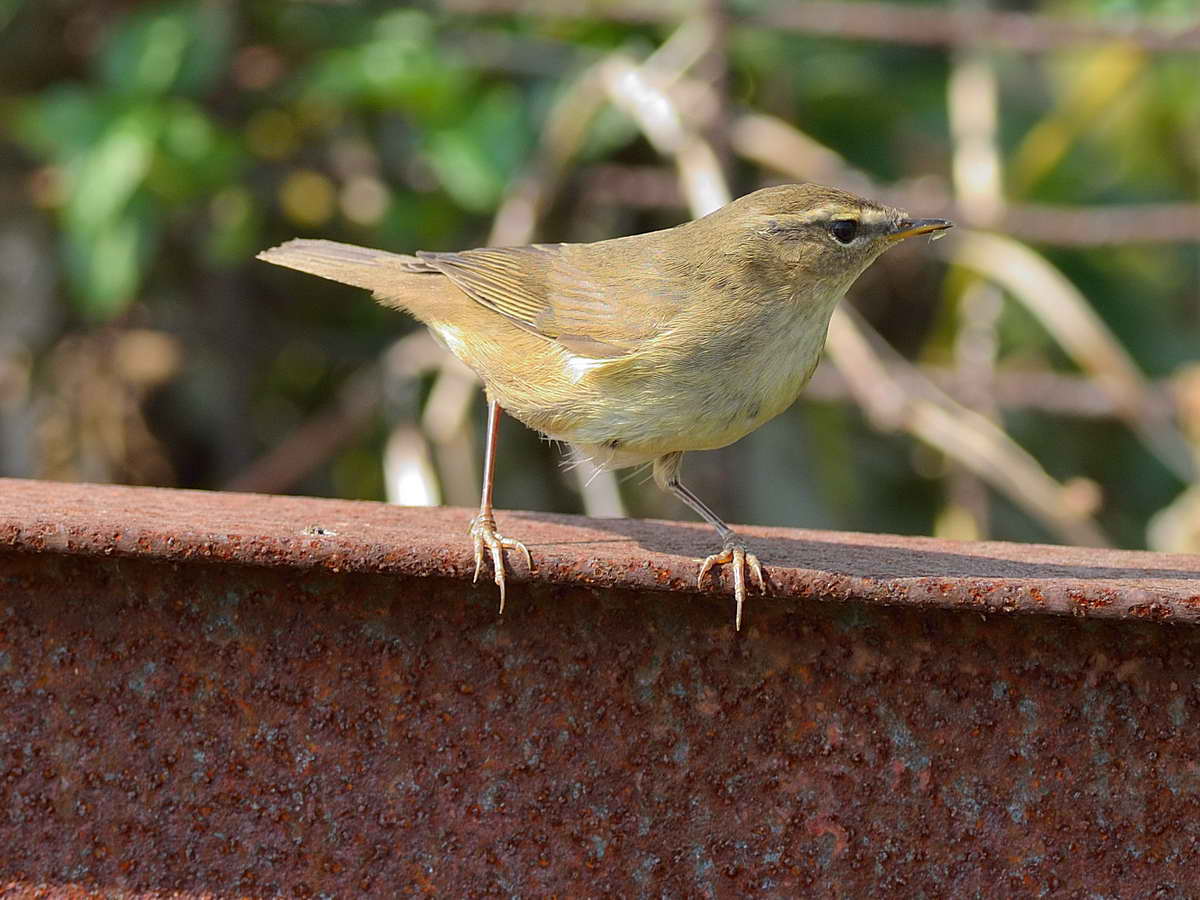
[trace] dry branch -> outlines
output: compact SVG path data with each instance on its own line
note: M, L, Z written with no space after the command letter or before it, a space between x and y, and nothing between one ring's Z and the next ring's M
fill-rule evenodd
M1087 19L1071 19L1008 11L960 11L939 6L871 2L779 2L734 18L735 23L836 38L933 47L985 45L1022 52L1046 52L1084 45L1123 42L1153 52L1194 52L1200 49L1200 23L1196 19L1158 20L1121 16ZM524 14L547 18L585 18L630 22L676 22L698 11L701 4L687 0L476 0L443 0L443 7L457 14Z
M981 232L966 232L944 253L949 262L969 268L1003 287L1041 322L1063 349L1111 395L1119 414L1154 453L1184 481L1194 481L1196 473L1189 446L1172 421L1170 407L1156 401L1143 374L1113 333L1108 328L1077 288L1045 259L1027 247L1007 237Z

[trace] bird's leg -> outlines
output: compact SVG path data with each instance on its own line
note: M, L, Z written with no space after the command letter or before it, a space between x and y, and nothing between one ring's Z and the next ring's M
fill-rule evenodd
M532 561L529 551L522 542L504 537L497 532L492 503L494 480L495 451L502 408L496 401L489 401L484 461L482 496L479 514L471 520L469 531L474 543L475 572L473 581L477 582L484 555L485 547L490 554L494 572L494 580L500 591L499 613L504 612L506 581L503 549L520 550L525 556L528 566L532 571Z
M743 606L747 595L747 582L746 571L748 567L763 594L767 591L765 577L759 561L755 554L749 552L743 540L718 517L705 503L683 484L679 477L683 454L677 452L664 455L655 461L653 470L656 483L665 490L675 495L715 528L723 541L723 549L718 553L708 556L701 564L697 582L698 587L702 586L705 576L714 565L728 564L732 566L736 607L735 629L740 630Z

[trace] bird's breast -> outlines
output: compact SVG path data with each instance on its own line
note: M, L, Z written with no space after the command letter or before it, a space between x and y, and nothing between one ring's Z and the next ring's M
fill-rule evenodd
M833 302L817 307L786 306L768 311L756 321L739 320L738 327L714 329L692 347L671 346L668 334L658 344L628 358L609 360L566 359L564 366L569 375L594 401L595 412L571 435L560 436L577 444L602 448L602 452L587 451L602 463L608 458L617 466L669 452L718 448L734 442L791 406L813 373L823 347Z

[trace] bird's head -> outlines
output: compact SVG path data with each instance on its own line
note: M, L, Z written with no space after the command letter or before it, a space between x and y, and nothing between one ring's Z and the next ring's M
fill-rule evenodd
M837 189L811 184L775 186L747 194L694 224L711 223L714 232L723 235L717 253L743 258L751 265L799 284L824 287L841 294L878 255L906 238L949 229L953 223L941 218L913 219L908 214Z

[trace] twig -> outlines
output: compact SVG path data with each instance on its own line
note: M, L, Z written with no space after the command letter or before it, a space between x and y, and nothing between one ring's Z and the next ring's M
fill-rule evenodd
M481 385L474 372L439 346L442 358L422 412L420 434L427 437L433 448L444 502L451 505L472 506L479 498L481 471L473 439L474 431L470 416Z
M285 439L232 478L223 486L223 490L258 493L281 493L290 489L360 433L375 413L382 396L379 367L375 364L369 364L348 377L339 390L333 403L292 431Z
M1059 206L1039 204L1012 204L999 224L1001 230L1030 242L1062 246L1094 246L1200 242L1200 205L1183 203L1161 203L1163 204L1109 205L1094 208Z
M695 19L679 28L661 48L641 65L624 56L614 55L604 66L604 81L612 103L627 113L638 125L654 148L664 155L675 158L682 193L695 215L704 215L729 202L730 194L716 156L710 145L686 126L668 89L684 70L703 56L715 37L711 24L706 19Z
M997 48L1026 52L1046 52L1083 45L1123 42L1154 52L1193 52L1200 49L1200 23L1194 18L1161 21L1132 17L1109 16L1086 19L1071 19L1005 11L981 11L965 14L944 7L882 2L787 2L780 0L737 18L736 23L836 38L933 47L985 44ZM678 21L695 12L698 4L684 0L443 0L443 7L458 14L525 14L548 18L585 18L641 23Z
M383 377L386 370L399 371L410 376L437 367L445 353L425 331L412 334L396 342L383 358L363 366L345 379L331 404L293 430L286 438L223 485L224 490L266 493L279 493L287 491L353 439L367 426L383 399Z
M551 108L541 134L538 148L530 165L511 184L496 214L488 243L493 246L509 246L527 243L534 239L537 224L544 215L558 191L570 163L583 143L594 120L606 101L603 83L603 65L597 64L589 67L563 93Z
M980 232L963 233L944 254L949 262L976 271L1000 285L1034 314L1063 348L1110 393L1121 416L1156 455L1184 481L1194 481L1197 475L1189 446L1171 420L1171 410L1156 401L1145 378L1127 352L1074 285L1038 253L1007 237Z
M1111 543L1091 519L1090 511L1071 502L1072 492L1049 476L1037 461L989 419L963 407L945 395L895 352L849 307L844 305L830 323L829 350L851 387L851 392L878 425L903 428L940 451L1008 496L1072 544L1110 547ZM880 372L886 373L886 383L878 380ZM869 367L862 364L869 357L873 361ZM885 363L880 352L889 357Z
M1081 45L1123 42L1156 52L1190 52L1200 49L1200 25L1195 18L1160 22L1132 17L1098 16L1088 19L1069 19L1018 12L978 10L968 12L934 6L873 2L807 2L772 4L750 20L756 24L814 34L922 46L985 46L1024 52L1048 52Z
M401 424L392 428L385 445L383 455L383 467L386 495L390 503L405 506L438 506L443 502L438 480L429 451L429 444L421 430L414 426Z
M952 146L952 185L964 222L978 227L994 223L1003 213L1005 204L1001 176L1002 169L997 134L999 115L999 92L993 63L986 49L971 47L955 51L947 84L947 104ZM965 406L995 424L998 419L993 394L998 343L995 330L1003 307L1001 291L978 277L965 285L959 298L953 347L957 382L955 395ZM949 501L937 524L936 533L946 537L987 538L990 533L990 499L981 478L967 467L953 464L949 473ZM959 0L958 10L978 9L984 0Z
M1094 420L1104 420L1118 417L1118 410L1110 393L1090 378L1044 370L1000 369L995 372L992 386L994 403L1002 410L1016 412L1030 412L1058 417ZM848 401L853 399L846 381L834 366L821 365L806 389L806 397L828 402ZM922 376L959 401L970 405L968 398L959 396L960 384L956 369L943 366L922 365L917 367ZM1172 382L1156 382L1151 387L1155 403L1165 405L1171 403Z

